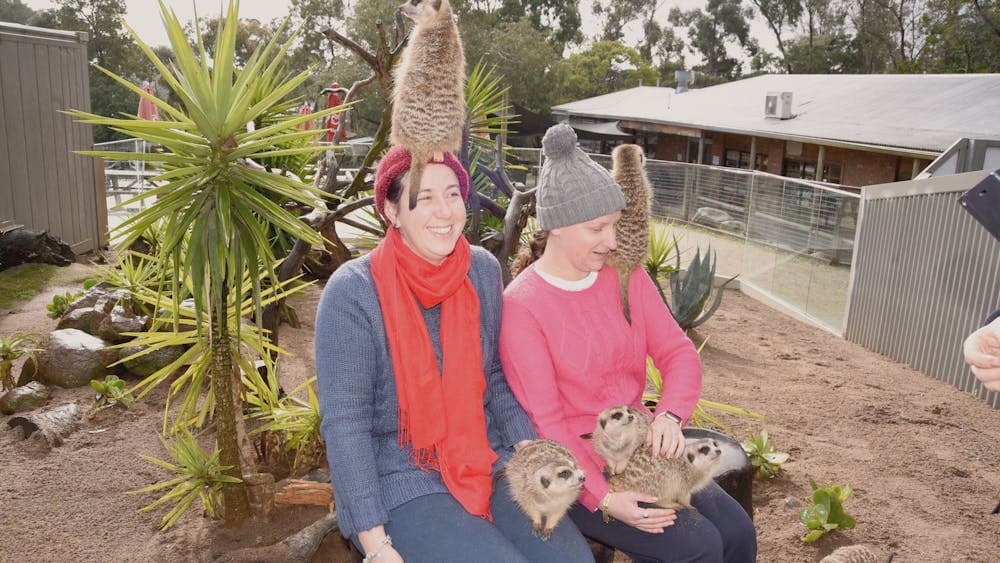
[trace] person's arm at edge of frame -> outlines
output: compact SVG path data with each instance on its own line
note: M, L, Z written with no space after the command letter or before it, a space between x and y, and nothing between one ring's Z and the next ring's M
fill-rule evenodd
M590 511L596 510L600 501L607 493L609 488L601 467L593 463L583 443L584 439L572 432L566 422L558 389L555 381L556 375L544 337L533 316L523 305L515 303L505 297L503 305L503 322L501 326L500 352L504 373L514 394L539 432L539 436L557 441L572 451L585 475L584 491L578 501Z
M985 387L989 391L1000 392L1000 308L989 315L984 326L971 333L963 343L963 351L965 360L974 375Z
M388 511L381 502L372 436L377 366L377 354L370 323L354 296L358 288L343 277L336 275L329 280L318 307L315 337L315 359L322 417L321 431L327 444L327 454L332 480L336 487L338 518L347 536L357 534L365 554L380 550L388 561L392 548L387 542L383 524L389 520Z

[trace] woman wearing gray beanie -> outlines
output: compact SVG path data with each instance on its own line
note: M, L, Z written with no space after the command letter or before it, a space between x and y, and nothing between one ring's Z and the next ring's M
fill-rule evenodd
M603 470L605 464L589 440L580 437L592 431L601 410L621 404L645 410L642 400L648 355L664 375L662 399L655 409L647 441L655 455L681 456L685 443L681 428L690 418L701 392L701 363L693 345L673 319L651 279L641 266L634 271L628 284L631 324L625 319L615 270L604 262L616 248L615 226L626 204L622 191L608 172L576 147L576 135L570 126L560 124L549 129L542 142L546 160L538 182L537 217L541 230L533 245L537 260L523 269L505 290L500 341L500 357L511 388L529 415L540 437L557 440L574 452L586 477L583 494L568 514L583 534L622 551L637 561L700 561L753 562L756 557L756 531L744 509L714 482L691 497L695 509L675 510L651 506L656 498L630 491L610 492Z

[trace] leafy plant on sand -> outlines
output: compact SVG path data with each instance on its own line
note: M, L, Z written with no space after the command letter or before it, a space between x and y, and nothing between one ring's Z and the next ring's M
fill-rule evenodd
M126 388L126 382L122 380L115 375L107 375L103 381L95 380L90 380L90 385L98 395L94 404L94 408L110 407L119 404L129 408L134 400L131 393Z
M227 474L230 467L219 464L220 453L217 447L210 455L202 449L191 432L184 428L172 441L159 436L164 448L169 454L174 463L145 455L139 456L173 473L175 477L129 492L135 494L159 491L169 488L169 491L154 502L141 508L143 512L151 511L162 505L172 505L172 509L161 520L160 527L165 530L173 526L196 500L200 500L204 513L211 517L217 517L219 507L220 493L225 485L239 483L240 480Z
M762 429L759 434L752 435L746 440L741 442L741 446L749 458L758 479L764 482L768 482L781 471L781 467L789 458L789 453L780 452L770 437L766 429Z
M700 398L690 419L691 426L702 428L713 426L729 434L733 433L731 428L711 413L717 412L757 419L763 419L763 415L743 408ZM646 373L647 379L646 389L643 395L643 402L651 408L655 407L662 395L662 376L660 371L654 364L651 358L647 357ZM704 347L706 341L701 344Z
M852 493L850 485L841 486L830 484L820 488L812 478L809 479L813 494L808 506L801 511L800 518L801 523L811 530L801 538L803 542L814 542L827 533L840 529L853 529L856 523L855 519L844 511L843 505L850 497Z
M664 279L669 277L675 268L669 262L671 254L677 251L678 244L677 237L667 237L667 229L672 227L672 223L665 225L653 223L650 228L650 235L647 256L644 266L650 277L654 282L664 303L670 302L664 293L661 284Z
M674 240L676 267L669 275L671 291L668 307L677 322L685 331L698 327L710 318L720 306L725 287L738 276L729 277L715 292L715 298L711 305L706 309L714 289L716 263L710 245L703 258L699 248L696 248L695 256L683 275L680 270L681 266L680 253Z
M0 335L0 390L7 391L15 386L12 370L14 361L22 357L28 357L27 361L31 361L35 369L37 368L36 354L42 350L38 347L41 339L38 335L27 333L13 333L5 335Z
M162 239L155 251L155 263L161 266L161 279L167 281L174 311L187 293L194 300L189 327L201 344L198 375L212 384L205 397L214 415L220 460L226 477L212 482L222 488L225 520L236 526L251 516L247 487L241 483L243 474L254 471L252 454L239 446L246 433L241 414L239 367L251 362L242 356L242 335L252 331L241 319L256 319L255 338L261 338L262 280L268 280L267 289L277 290L276 260L267 234L275 227L311 244L321 244L321 236L274 200L291 201L311 207L320 193L298 179L271 172L256 160L283 155L319 153L324 148L310 145L287 148L289 142L316 134L296 126L341 110L336 107L301 117L292 110L300 103L291 94L309 77L311 69L286 79L283 58L296 37L278 30L271 41L254 51L241 69L234 58L238 28L238 0L230 0L225 16L219 18L214 51L210 57L198 31L196 46L189 45L177 16L160 1L160 9L175 60L166 65L134 32L130 33L180 102L177 108L106 70L118 82L158 107L161 121L103 117L78 111L70 112L84 123L109 126L122 133L164 147L164 151L144 154L92 150L82 153L111 160L143 160L165 171L152 179L156 187L132 199L155 198L144 210L120 224L114 237L124 249L155 226L161 228ZM258 84L271 84L271 91L260 98ZM182 429L190 412L177 414ZM174 315L174 330L179 333L180 315ZM196 404L199 397L185 396L188 405ZM262 127L247 127L248 123L263 123ZM153 300L157 312L165 307Z
M48 311L47 315L49 318L56 319L60 318L68 309L73 302L83 294L80 292L75 293L66 291L65 294L57 294L53 296L52 302L46 305Z
M247 401L251 406L254 418L264 421L264 424L256 428L251 434L257 437L258 443L266 444L261 449L266 450L275 446L280 447L282 455L294 454L292 461L292 469L320 462L325 452L325 443L320 433L321 418L315 384L317 378L311 377L288 395L279 398L275 387L264 383L259 377L249 373L247 376L257 381L247 383L247 387L253 390L248 396ZM298 397L302 391L306 391L307 401Z

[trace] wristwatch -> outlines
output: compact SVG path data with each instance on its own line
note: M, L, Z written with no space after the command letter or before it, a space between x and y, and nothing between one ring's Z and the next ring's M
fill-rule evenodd
M679 426L681 426L682 420L679 416L669 411L663 411L656 416L663 416L677 424Z

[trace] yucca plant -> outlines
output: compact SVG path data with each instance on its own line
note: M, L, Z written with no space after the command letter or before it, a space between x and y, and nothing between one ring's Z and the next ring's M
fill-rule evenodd
M712 255L710 245L703 258L700 249L696 249L695 256L683 276L680 270L681 266L680 255L675 239L674 243L676 260L676 268L669 274L671 293L668 307L680 327L686 331L698 327L710 318L720 306L725 287L738 276L734 276L725 281L717 290L714 286L716 261ZM714 289L715 297L711 305L706 308Z
M255 398L249 398L252 393L248 393L248 403L254 405L253 417L262 420L264 424L254 429L251 435L268 433L279 436L284 453L294 452L293 469L300 467L304 460L314 462L322 457L324 449L324 442L320 432L321 417L319 409L318 398L314 388L316 377L311 377L285 397L276 398L273 387L269 387L252 374L246 376L256 379L256 384L247 384L248 388L264 391ZM303 400L297 396L303 391L307 392L307 400Z
M189 283L197 322L194 328L210 358L206 376L210 373L221 462L229 475L223 490L226 523L235 525L251 516L246 486L238 485L251 452L241 452L238 437L245 434L237 394L240 333L245 330L240 322L232 322L247 296L253 301L254 319L260 319L262 278L269 278L273 287L279 286L274 269L275 260L267 235L271 226L314 244L322 242L318 234L273 200L271 196L309 206L320 196L308 185L292 177L271 173L255 163L255 159L322 151L316 146L288 148L283 144L315 134L297 129L295 125L340 111L334 107L306 116L291 115L257 128L247 126L291 104L292 92L306 80L312 69L289 78L275 79L283 74L283 60L296 35L281 44L284 23L269 43L253 52L242 69L234 60L239 0L230 0L225 16L219 18L214 52L210 58L196 29L197 45L192 49L175 14L160 1L160 9L175 60L169 67L129 28L130 33L181 103L177 108L108 71L101 70L158 107L162 121L103 117L78 111L70 112L84 123L111 126L114 130L164 147L163 153L84 152L108 160L143 160L165 171L152 180L157 187L132 199L156 198L149 207L122 223L115 232L125 248L161 219L163 238L155 257L164 270L172 269L171 283L175 309L179 309L181 271ZM260 99L256 88L259 83L273 84L273 90Z
M647 257L644 263L644 267L656 286L661 298L665 303L669 303L661 284L665 277L669 277L675 269L669 262L671 254L678 251L678 241L676 237L667 237L667 229L672 227L672 224L664 225L655 222L650 228L649 243Z
M226 474L232 468L219 463L220 453L218 447L210 454L204 451L190 432L184 428L172 441L159 436L160 441L172 459L173 463L140 453L140 457L174 473L175 477L129 492L135 494L159 491L169 488L169 491L152 503L141 508L145 513L165 504L173 506L160 522L160 527L165 530L173 526L183 516L196 500L200 501L204 513L212 518L217 517L220 492L226 485L238 484L241 480Z
M15 387L15 382L13 376L13 361L26 356L37 370L36 354L41 351L40 344L40 337L34 334L26 333L13 333L5 335L0 335L0 389L6 391Z
M704 428L714 427L732 435L732 429L721 420L712 414L713 411L756 419L763 419L763 415L743 408L700 398L690 419L690 424L695 427ZM654 364L651 357L647 357L646 372L647 382L646 389L643 395L643 403L654 409L662 395L662 374ZM706 340L698 350L699 354L707 342Z

